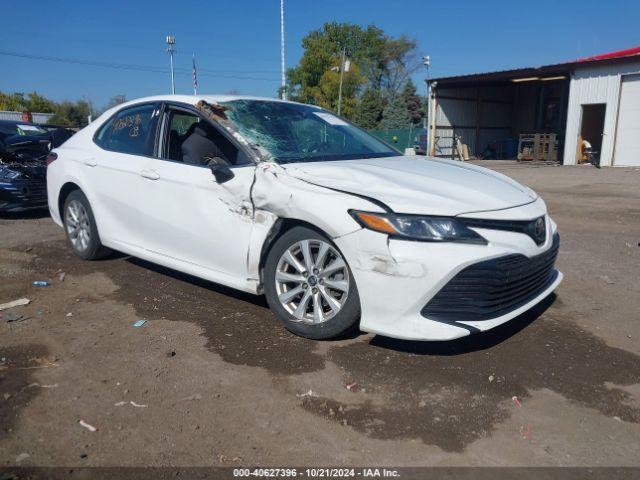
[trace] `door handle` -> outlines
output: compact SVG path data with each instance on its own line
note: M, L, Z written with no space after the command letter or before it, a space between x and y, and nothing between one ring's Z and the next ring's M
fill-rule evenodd
M140 170L140 175L145 178L152 180L156 180L160 178L160 176L156 171L152 170L142 170L141 172Z
M95 167L97 164L96 160L93 158L88 158L84 160L84 164L91 167Z

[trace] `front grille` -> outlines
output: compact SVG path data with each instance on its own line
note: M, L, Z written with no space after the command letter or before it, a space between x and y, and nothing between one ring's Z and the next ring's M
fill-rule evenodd
M422 308L421 314L430 319L444 321L476 321L492 319L508 313L527 303L551 285L557 277L557 271L553 268L559 248L559 235L555 234L550 250L531 258L518 254L509 255L473 264L458 273Z

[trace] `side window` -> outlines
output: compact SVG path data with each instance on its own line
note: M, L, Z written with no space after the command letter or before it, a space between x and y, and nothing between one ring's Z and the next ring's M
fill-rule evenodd
M169 109L168 113L167 132L165 139L164 158L193 165L208 165L214 161L222 161L230 165L237 165L249 163L249 161L244 153L233 145L230 141L208 122L197 115L180 110Z
M154 152L155 135L157 119L156 110L157 106L152 103L125 109L117 113L101 128L96 137L96 143L104 149L130 154L151 156Z

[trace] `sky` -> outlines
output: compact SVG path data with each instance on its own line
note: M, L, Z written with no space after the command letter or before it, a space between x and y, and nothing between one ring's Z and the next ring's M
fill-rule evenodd
M199 93L226 93L233 90L246 95L275 96L280 83L280 35L279 0L172 0L49 1L33 0L23 3L3 0L3 21L0 27L0 92L37 92L58 101L86 98L99 108L115 95L126 95L127 99L170 92L169 60L164 37L170 34L176 37L176 93L193 93L192 54L196 55ZM520 1L338 0L285 0L286 67L295 66L302 54L301 40L308 32L332 21L374 24L393 36L404 34L416 40L420 54L431 55L431 77L499 70L556 63L581 57L640 45L640 1L565 1L553 0ZM426 72L420 71L413 76L423 93ZM81 62L105 63L110 67L87 65ZM78 63L51 61L44 58L71 60ZM130 66L142 67L146 71L132 70Z

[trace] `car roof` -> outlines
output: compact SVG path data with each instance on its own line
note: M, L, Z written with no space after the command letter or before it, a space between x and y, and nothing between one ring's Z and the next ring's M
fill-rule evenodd
M195 105L201 100L211 103L225 102L237 100L242 100L263 101L284 103L299 104L298 102L293 102L276 98L242 95L226 95L222 94L200 95L183 95L177 94L175 95L161 95L151 96L134 99L118 105L114 108L119 109L126 106L149 102L174 102Z

